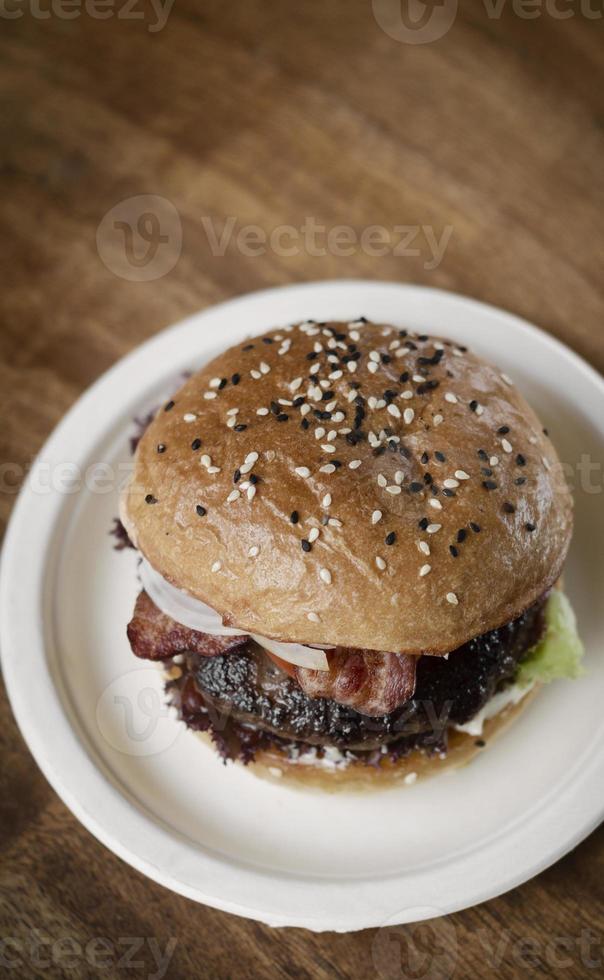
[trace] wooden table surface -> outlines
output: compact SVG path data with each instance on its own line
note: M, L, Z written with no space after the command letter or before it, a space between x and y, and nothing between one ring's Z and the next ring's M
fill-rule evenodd
M7 520L18 484L33 455L80 392L126 352L173 321L240 292L296 281L350 276L416 282L469 294L526 316L604 370L602 259L603 255L602 23L595 3L562 20L551 6L529 19L507 4L501 18L487 15L488 3L464 4L447 34L415 45L381 28L368 0L239 0L177 0L164 26L152 8L117 0L102 21L86 8L8 0L0 34L0 148L3 181L0 202L1 312L1 518ZM421 928L315 935L299 930L276 931L189 902L150 882L108 852L83 829L52 791L29 756L4 697L0 706L2 758L0 805L1 891L0 970L19 977L381 977L589 976L604 969L603 828L555 866L508 895ZM153 950L172 953L168 967L156 968ZM374 8L392 16L394 4L387 0ZM125 937L140 937L130 955ZM101 959L95 943L107 940Z

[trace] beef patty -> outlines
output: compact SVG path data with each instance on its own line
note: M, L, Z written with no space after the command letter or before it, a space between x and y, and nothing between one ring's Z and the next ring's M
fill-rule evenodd
M181 675L169 683L172 701L178 706L184 721L194 729L211 729L218 741L227 744L235 732L239 745L242 738L258 743L261 734L274 744L284 742L336 747L366 754L385 745L409 749L419 746L442 750L446 742L447 726L468 722L501 687L513 680L520 660L540 639L544 624L542 599L509 624L472 640L446 657L422 656L417 665L417 683L413 698L391 713L378 717L370 717L329 699L307 697L296 682L269 660L258 645L250 640L226 653L208 658L194 652L187 652L179 665Z

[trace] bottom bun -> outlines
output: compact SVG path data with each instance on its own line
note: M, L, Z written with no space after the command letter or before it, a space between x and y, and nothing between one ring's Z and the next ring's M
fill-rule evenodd
M386 756L376 765L369 765L361 761L349 760L342 756L340 761L313 758L312 748L297 760L291 759L277 748L258 750L254 761L245 766L259 777L304 790L310 789L327 792L380 790L402 785L406 786L449 770L467 765L476 756L484 752L500 734L505 731L533 699L539 688L537 684L519 703L508 706L493 718L485 721L482 735L475 736L450 728L447 753L430 755L418 749L394 762ZM210 735L199 732L200 737L211 744Z

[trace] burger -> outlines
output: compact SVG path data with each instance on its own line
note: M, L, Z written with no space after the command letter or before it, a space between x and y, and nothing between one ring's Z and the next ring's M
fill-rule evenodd
M188 728L209 735L222 758L252 764L259 773L332 785L415 780L418 776L469 760L529 702L542 683L580 673L581 646L573 613L559 583L572 535L572 500L548 433L509 377L453 341L361 319L350 322L306 322L269 332L233 346L195 374L157 412L137 445L132 476L121 497L121 521L140 558L141 590L127 632L134 655L165 665L167 698Z

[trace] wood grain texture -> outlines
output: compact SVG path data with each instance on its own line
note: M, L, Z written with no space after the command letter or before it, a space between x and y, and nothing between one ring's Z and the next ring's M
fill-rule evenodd
M401 44L380 30L366 0L237 0L177 0L164 29L151 33L148 20L74 18L24 16L3 22L0 34L0 145L3 193L0 199L1 324L0 406L1 518L7 520L20 477L52 428L81 391L123 354L166 325L202 307L250 289L308 279L359 277L424 283L476 296L534 320L604 370L602 258L603 254L602 20L586 17L575 3L573 17L522 19L508 5L501 19L488 18L483 3L463 4L448 35L428 45ZM317 936L298 930L276 931L189 903L151 883L110 854L77 823L45 782L23 744L4 697L0 706L2 758L0 805L0 938L17 940L0 951L18 964L6 973L20 977L157 976L153 950L176 944L165 976L177 978L519 977L531 974L583 977L601 974L604 962L603 829L558 864L507 896L420 928ZM269 232L283 224L300 228L309 217L327 228L401 225L452 231L442 261L431 268L431 253L423 230L414 244L420 254L374 256L357 246L351 254L245 254L233 239L222 256L212 253L202 217L222 225L229 216ZM155 194L173 203L182 221L183 243L176 266L162 278L130 282L106 268L97 251L97 229L105 214L126 198ZM143 944L125 965L126 937L144 937ZM27 949L36 932L61 946Z

